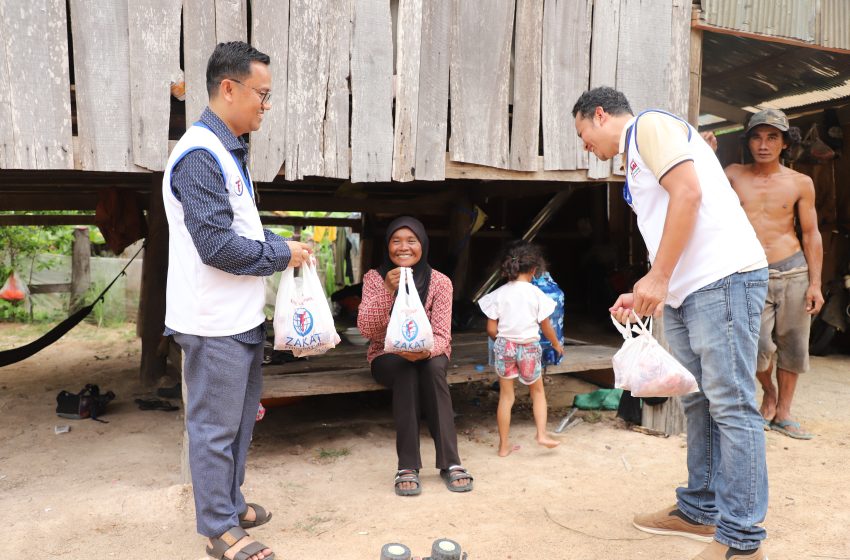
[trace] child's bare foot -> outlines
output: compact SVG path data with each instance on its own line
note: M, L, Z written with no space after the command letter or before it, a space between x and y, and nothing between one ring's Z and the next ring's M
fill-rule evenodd
M559 446L560 442L550 437L546 434L537 437L537 443L548 448L553 448Z
M519 451L521 447L520 445L515 445L508 444L504 445L500 445L498 453L499 457L506 457L514 451Z

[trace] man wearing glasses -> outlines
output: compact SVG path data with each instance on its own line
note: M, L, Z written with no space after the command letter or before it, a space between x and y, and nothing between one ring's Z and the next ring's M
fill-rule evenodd
M247 560L269 560L275 557L270 548L252 539L244 530L266 523L272 515L257 504L247 503L239 489L244 481L246 459L262 390L261 364L263 359L265 290L263 277L288 267L299 267L310 254L308 246L287 240L263 229L257 209L257 196L247 165L248 148L242 136L260 128L265 111L270 109L270 58L244 42L219 43L208 61L206 76L209 104L196 124L191 125L171 153L163 179L163 199L170 230L165 334L173 336L184 352L184 377L187 391L186 420L189 437L189 460L194 491L198 532L211 540L206 552L217 559L239 555Z

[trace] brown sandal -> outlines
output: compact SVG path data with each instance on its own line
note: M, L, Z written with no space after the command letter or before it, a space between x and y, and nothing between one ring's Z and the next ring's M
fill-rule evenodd
M242 539L250 535L240 527L233 527L218 538L211 538L212 547L206 547L206 554L218 560L227 560L225 553L231 549ZM232 560L248 560L253 556L258 554L269 547L257 541L255 541L247 544L237 551ZM266 556L264 560L274 560L276 554L272 553L271 555Z
M247 503L246 511L239 515L240 527L244 529L254 528L263 525L268 522L269 522L272 517L272 513L267 511L260 505L253 503ZM248 512L248 508L252 508L255 513L255 520L246 520L245 517Z

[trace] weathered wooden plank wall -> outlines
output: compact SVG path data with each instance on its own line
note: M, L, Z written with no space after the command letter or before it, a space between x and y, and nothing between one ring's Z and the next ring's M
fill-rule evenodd
M492 0L485 11L475 2L411 0L252 0L249 36L248 0L141 0L124 3L71 0L71 28L75 43L77 114L79 128L78 157L85 171L161 170L167 158L171 81L178 78L181 6L187 123L194 122L207 102L205 73L208 56L217 42L247 38L272 57L273 103L260 130L251 137L252 165L256 181L272 181L284 167L287 181L310 176L350 178L354 181L445 180L447 132L451 118L448 161L527 172L588 170L588 179L609 177L613 166L588 157L573 130L571 108L578 95L590 86L613 85L626 93L636 111L655 106L683 115L688 103L689 0ZM9 63L0 66L0 168L68 168L72 166L67 30L63 0L40 0L23 4L0 0L0 53ZM464 176L483 176L483 167L470 166ZM39 112L30 111L38 96ZM44 35L56 41L35 41Z
M78 131L78 153L83 170L128 172L143 170L133 164L130 103L128 7L126 3L109 0L71 0L70 4L73 44L77 127Z
M73 167L69 65L66 4L64 0L35 0L24 2L16 0L0 0L0 72L0 167L24 169L68 169Z
M575 132L571 110L579 95L588 88L590 67L590 41L592 0L546 0L544 9L542 71L542 115L545 170L569 170L587 167L586 154Z
M593 13L592 42L590 76L590 88L607 86L616 87L616 73L617 65L611 62L617 60L620 24L620 0L595 0ZM588 178L607 178L611 173L611 161L601 161L592 154L588 154Z
M400 0L398 10L398 19L396 29L396 73L395 122L392 179L396 181L406 182L414 180L418 118L421 40L422 34L422 0Z
M288 68L286 147L285 180L299 180L306 176L320 176L323 171L322 149L322 125L326 99L326 87L328 71L328 45L325 40L326 28L325 14L328 9L328 0L290 0L290 22Z
M508 129L510 57L514 17L515 0L492 0L484 10L477 2L455 0L452 25L450 81L451 101L451 134L449 146L452 160L501 168L509 168L509 146Z
M250 156L252 177L254 181L272 181L278 174L284 162L287 118L286 103L287 91L289 0L252 0L252 44L271 58L270 69L272 76L272 109L266 110L261 128L250 135Z
M617 59L617 88L626 93L635 114L650 108L664 108L670 99L667 90L669 81L665 74L671 46L671 1L660 2L656 0L621 0L620 30ZM647 33L647 29L652 29L653 33Z
M691 2L687 0L673 0L671 15L671 41L665 74L668 79L669 100L667 106L669 111L687 120L688 116L690 77L690 40Z
M537 171L540 131L541 73L543 4L540 0L517 0L516 17L513 93L510 153L512 170Z
M353 0L353 28L351 62L352 113L351 135L352 157L351 178L353 182L390 181L392 172L393 133L392 102L393 51L389 3L369 0Z
M217 42L243 41L247 41L247 9L246 0L215 0L215 29Z
M419 104L417 118L415 176L417 180L440 181L445 179L445 157L447 146L449 79L452 3L447 1L437 2L426 0L423 5L420 59L419 64Z
M216 27L215 20L216 16L215 5L208 0L184 0L183 7L184 65L185 97L185 111L187 127L197 121L208 102L208 94L206 86L206 67L208 59L216 44Z
M163 170L169 153L168 136L170 117L170 83L179 76L179 56L181 0L136 0L128 2L131 118L134 164L156 171Z
M348 178L350 174L349 120L350 116L350 94L348 81L350 76L351 28L352 7L349 0L333 0L327 15L327 25L326 42L328 46L328 77L326 91L327 100L323 126L323 175L327 177Z

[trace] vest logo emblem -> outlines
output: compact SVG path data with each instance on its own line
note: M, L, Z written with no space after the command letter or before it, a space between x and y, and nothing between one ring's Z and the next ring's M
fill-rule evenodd
M415 339L418 334L418 324L411 318L407 318L402 324L402 335L406 341L411 342Z
M235 190L236 194L240 196L243 194L244 188L241 178L235 180Z
M640 170L636 162L634 160L630 163L629 167L630 173L633 179L635 179L639 173L641 171Z
M300 307L295 309L293 316L293 326L298 335L305 336L312 330L313 324L313 316L308 309Z

